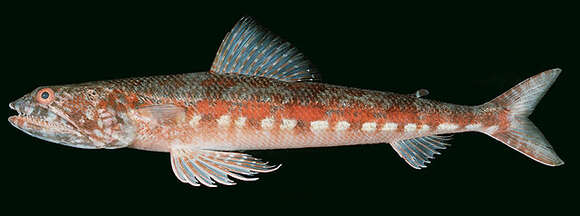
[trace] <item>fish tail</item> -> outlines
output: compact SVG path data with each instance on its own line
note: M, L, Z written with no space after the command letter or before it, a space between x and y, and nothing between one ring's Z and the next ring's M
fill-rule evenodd
M495 130L481 131L523 154L543 164L551 166L558 166L564 164L542 133L528 118L531 113L561 72L561 69L552 69L541 73L529 78L482 106L484 110L489 110L502 112L506 115L496 115L504 119L508 126L501 130Z

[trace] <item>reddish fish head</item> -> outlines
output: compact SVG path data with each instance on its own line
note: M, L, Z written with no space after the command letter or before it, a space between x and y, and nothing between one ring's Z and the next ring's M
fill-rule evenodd
M113 136L125 136L125 138L132 138L126 134L121 134L115 133L124 128L120 128L119 124L111 125L111 123L117 123L114 113L106 113L112 120L104 121L109 124L103 124L103 120L97 111L97 106L101 100L101 95L103 92L93 88L68 86L52 86L50 87L39 87L30 93L25 95L19 99L10 103L9 107L17 111L18 115L11 116L7 119L13 126L34 137L51 142L73 147L89 149L104 148L116 148L126 146L129 140L124 139L118 139Z
M87 136L82 133L71 119L54 100L62 100L60 93L57 88L45 87L40 87L30 93L25 95L19 99L9 104L9 107L17 111L19 115L11 116L8 119L13 126L34 137L48 141L65 145L82 148L94 148Z

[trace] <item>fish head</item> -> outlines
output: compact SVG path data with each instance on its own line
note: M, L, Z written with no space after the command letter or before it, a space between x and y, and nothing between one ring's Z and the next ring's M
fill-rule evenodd
M85 149L118 148L127 146L134 136L124 132L127 128L124 119L116 117L125 116L106 106L99 108L101 104L107 104L107 94L103 89L83 86L46 86L40 87L9 104L10 108L17 111L18 115L11 116L7 119L14 127L34 137L47 141L68 146ZM101 112L98 110L106 110Z

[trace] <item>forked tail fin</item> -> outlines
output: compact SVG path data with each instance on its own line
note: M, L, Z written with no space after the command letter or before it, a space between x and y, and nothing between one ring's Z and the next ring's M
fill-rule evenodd
M556 166L565 164L557 155L552 147L537 127L527 118L533 111L537 104L557 78L561 71L560 69L552 69L541 73L525 80L501 95L482 106L502 108L508 111L507 118L509 125L507 130L483 132L525 155L541 163L551 166Z

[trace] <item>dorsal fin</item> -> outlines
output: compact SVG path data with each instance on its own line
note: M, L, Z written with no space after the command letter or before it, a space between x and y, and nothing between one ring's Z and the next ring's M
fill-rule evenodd
M228 73L271 78L289 82L306 81L317 81L319 77L311 65L308 59L294 47L290 43L283 40L255 22L251 17L244 17L238 21L230 32L226 35L219 48L209 73L224 74Z
M414 95L415 95L415 97L419 98L429 95L429 91L426 89L420 89L416 91Z

